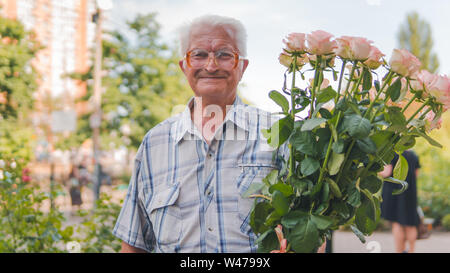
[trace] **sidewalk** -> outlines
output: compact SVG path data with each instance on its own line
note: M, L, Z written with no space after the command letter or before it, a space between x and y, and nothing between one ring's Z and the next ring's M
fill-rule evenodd
M370 236L366 237L366 242L364 245L352 232L340 231L333 232L333 253L370 253L374 252L389 253L395 253L395 248L392 234L388 232L376 232ZM416 253L450 253L450 232L433 232L428 239L418 240L416 242Z

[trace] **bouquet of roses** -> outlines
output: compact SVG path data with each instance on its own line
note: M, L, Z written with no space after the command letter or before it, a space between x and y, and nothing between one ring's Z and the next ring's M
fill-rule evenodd
M290 97L290 102L281 92L271 91L268 96L282 108L283 117L262 133L273 148L285 147L289 149L289 158L282 169L273 171L261 183L253 184L246 193L246 197L255 198L255 204L250 215L250 224L254 233L258 236L258 252L316 252L333 230L347 223L364 244L366 236L373 232L380 217L381 188L384 181L403 185L395 194L399 194L407 188L406 177L408 170L407 161L402 156L402 152L413 147L417 137L423 137L433 146L442 147L427 134L433 129L440 127L442 113L450 107L450 81L447 76L435 75L420 69L421 62L405 49L394 49L389 62L385 61L383 53L365 38L344 36L336 39L329 33L319 30L310 34L292 33L283 41L286 45L279 58L281 64L287 67L282 92ZM381 178L377 175L394 158L396 152L400 157L393 171L393 177ZM309 73L313 76L309 82L304 79ZM299 86L298 81L306 86Z

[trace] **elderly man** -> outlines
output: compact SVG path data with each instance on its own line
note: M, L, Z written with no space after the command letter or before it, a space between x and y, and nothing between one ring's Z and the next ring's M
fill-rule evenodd
M125 201L113 233L123 241L121 252L255 252L257 247L255 243L256 238L249 225L250 211L254 200L241 197L252 183L261 181L270 171L280 168L281 162L267 144L260 131L273 123L270 114L244 104L236 94L238 85L249 63L246 58L246 33L241 23L235 19L218 16L202 16L181 30L181 48L184 58L179 64L195 94L183 112L162 122L147 133L137 153L134 170Z

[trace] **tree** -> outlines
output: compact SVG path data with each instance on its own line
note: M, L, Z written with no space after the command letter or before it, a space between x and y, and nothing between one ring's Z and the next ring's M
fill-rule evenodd
M102 96L102 106L103 118L101 126L101 135L102 149L109 149L112 142L115 147L123 145L129 148L137 149L147 131L171 115L174 106L186 104L189 97L193 95L178 65L179 56L177 55L176 50L161 42L159 33L160 27L155 18L156 14L152 13L147 15L139 15L133 20L127 23L127 36L118 31L108 33L109 38L103 40L103 50L104 54L103 69L107 74L101 82L105 90ZM89 116L93 113L88 113L80 118L78 122L78 132L72 137L72 141L77 138L75 142L80 143L84 140L91 137L91 130L89 126ZM92 79L93 67L85 74L71 76L86 81ZM92 85L88 84L88 93L83 99L89 99L93 93Z
M413 12L407 15L406 23L402 24L398 33L398 42L400 48L404 48L408 50L416 56L422 63L422 69L425 69L433 73L437 71L439 67L439 62L438 58L436 54L432 52L433 46L433 41L431 28L429 24L424 20L420 19L417 12Z
M16 118L19 113L23 115L31 108L32 102L32 92L37 88L36 79L37 74L31 65L31 60L39 49L38 43L34 40L33 33L25 31L23 25L18 21L0 17L0 113L3 119L12 118Z
M23 160L29 160L31 156L31 138L32 132L29 125L30 121L28 118L33 104L32 94L36 90L37 86L36 80L38 75L31 63L35 53L40 49L40 45L35 39L33 33L25 31L24 27L19 21L0 17L0 159L19 157Z

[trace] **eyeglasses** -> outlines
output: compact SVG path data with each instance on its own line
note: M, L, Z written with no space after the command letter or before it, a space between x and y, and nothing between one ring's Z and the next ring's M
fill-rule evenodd
M210 57L210 53L213 53L213 59L215 64L219 67L224 69L229 70L236 68L238 63L241 58L237 53L227 49L219 50L212 52L210 52L204 49L194 49L186 53L185 58L189 67L194 68L203 68L209 64Z

